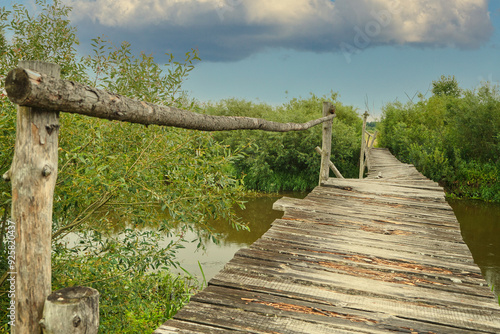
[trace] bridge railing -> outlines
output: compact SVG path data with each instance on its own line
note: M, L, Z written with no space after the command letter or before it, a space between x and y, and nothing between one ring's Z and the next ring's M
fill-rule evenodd
M51 245L53 197L58 170L58 152L59 112L75 113L94 117L148 125L152 124L207 131L249 129L281 132L305 130L323 122L323 144L320 150L321 156L320 183L329 177L332 127L335 110L331 103L325 102L323 106L323 117L304 123L279 123L256 118L206 115L172 107L153 104L136 100L79 83L60 79L59 65L35 61L22 61L18 68L11 70L6 78L5 87L9 100L18 105L15 150L12 166L2 177L12 183L12 220L17 234L15 248L15 263L2 278L4 282L9 273L15 282L15 324L12 328L12 333L39 333L42 327L51 333L78 333L83 323L88 327L86 333L98 333L98 292L90 288L74 289L64 289L51 293ZM64 298L74 304L70 310L67 305L57 302Z

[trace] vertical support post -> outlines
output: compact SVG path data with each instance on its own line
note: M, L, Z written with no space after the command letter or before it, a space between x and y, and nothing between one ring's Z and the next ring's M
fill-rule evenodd
M333 119L323 123L322 139L321 162L319 182L319 185L328 180L329 174L329 165L331 153L331 145L332 129ZM323 111L322 113L323 117L330 115L335 113L335 107L329 102L323 102Z
M369 139L368 142L370 142L370 144L368 146L366 155L366 159L364 163L365 167L367 167L370 171L371 166L370 159L370 153L374 145L378 132L379 131L375 131L371 139L371 143Z
M11 305L15 305L15 324L11 328L11 333L17 334L34 333L41 333L39 322L42 317L43 308L46 298L51 292L51 242L53 197L58 167L58 145L59 117L58 113L46 111L39 109L19 106L17 113L17 124L14 159L10 171L12 186L12 219L15 224L16 233L15 244L15 271L11 270L9 282L15 281L15 292ZM58 65L35 61L21 61L18 66L30 69L59 78L60 74L60 69Z
M364 171L365 167L365 163L364 159L366 143L365 139L365 135L367 119L368 115L369 115L367 111L366 110L363 116L363 122L361 144L360 160L359 179L363 179Z

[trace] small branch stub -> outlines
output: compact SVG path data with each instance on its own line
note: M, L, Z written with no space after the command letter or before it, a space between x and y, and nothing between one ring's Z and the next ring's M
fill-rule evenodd
M11 169L8 170L8 171L4 173L2 177L5 180L3 181L9 182L11 179Z
M43 177L47 177L51 175L52 173L52 168L50 166L46 165L45 165L42 170L42 175Z

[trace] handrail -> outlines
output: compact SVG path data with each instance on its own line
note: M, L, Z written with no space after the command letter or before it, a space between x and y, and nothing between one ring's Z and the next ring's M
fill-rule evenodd
M49 111L60 111L113 120L150 125L172 126L182 128L209 131L240 130L246 129L278 132L299 131L308 129L314 126L334 119L335 113L304 123L283 123L268 121L260 118L206 115L169 106L164 106L136 100L128 97L92 87L76 82L55 78L48 75L24 68L16 68L8 73L6 80L6 90L9 98L13 103L23 106L39 108Z

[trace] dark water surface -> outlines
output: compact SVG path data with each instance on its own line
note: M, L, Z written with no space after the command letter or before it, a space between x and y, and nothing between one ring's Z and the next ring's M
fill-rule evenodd
M500 297L500 204L481 202L483 201L457 200L447 200L453 209L460 224L463 239L468 246L473 256L475 262L480 268L484 277L491 287L495 287L496 294Z
M215 231L223 236L218 245L208 240L205 245L205 250L197 249L197 243L185 244L185 248L178 251L177 259L183 268L191 274L199 279L203 279L203 274L207 281L217 274L239 249L249 246L264 234L270 227L273 221L282 217L284 212L272 210L273 203L284 196L299 198L303 198L308 194L298 192L294 193L268 194L260 196L246 198L245 211L236 207L236 213L241 219L249 224L250 231L237 231L231 228L227 222L222 222L213 226ZM185 239L195 238L195 233L191 235L187 235ZM201 264L203 272L199 269Z
M227 223L218 228L217 232L222 234L223 238L219 244L207 243L205 251L196 250L196 243L189 245L178 253L178 259L183 267L189 272L198 278L202 278L198 262L200 263L207 281L218 273L240 248L247 247L267 231L274 220L282 217L283 213L272 210L272 206L275 201L284 196L302 198L308 193L287 193L248 198L245 210L236 209L238 216L249 223L251 231L236 231L228 227ZM497 286L496 292L500 295L500 204L494 204L477 201L455 200L448 200L461 226L462 236L472 254L475 262L480 268L485 278L491 286Z

